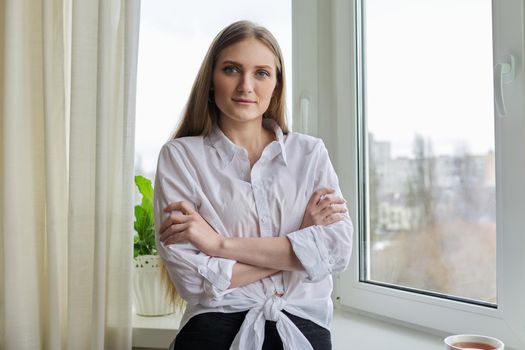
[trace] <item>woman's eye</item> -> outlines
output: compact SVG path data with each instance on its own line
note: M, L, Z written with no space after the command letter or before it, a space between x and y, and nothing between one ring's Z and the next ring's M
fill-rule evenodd
M233 66L228 66L224 68L223 67L223 71L227 74L231 74L239 72L239 69L237 67Z
M257 70L257 75L261 77L270 77L270 73L268 71L264 70L259 70L258 72Z

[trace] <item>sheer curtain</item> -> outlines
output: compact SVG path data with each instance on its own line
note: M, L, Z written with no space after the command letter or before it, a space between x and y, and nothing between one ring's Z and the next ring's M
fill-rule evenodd
M0 349L131 349L131 273L132 269L134 116L139 12L139 0L0 0L0 227Z

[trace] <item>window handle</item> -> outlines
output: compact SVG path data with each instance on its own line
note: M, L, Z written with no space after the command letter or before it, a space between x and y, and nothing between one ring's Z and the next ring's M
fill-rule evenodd
M496 107L500 116L503 117L506 115L506 108L504 95L503 88L503 84L507 84L514 81L515 75L515 61L514 56L510 55L504 55L504 62L499 62L495 65L494 70L494 88Z

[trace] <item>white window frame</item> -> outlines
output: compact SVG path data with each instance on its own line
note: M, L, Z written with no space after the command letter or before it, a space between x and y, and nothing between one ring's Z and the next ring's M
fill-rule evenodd
M437 333L471 333L492 335L503 340L509 348L525 349L525 252L525 79L523 66L525 9L524 0L493 0L494 63L501 62L508 53L516 57L516 81L503 86L508 115L500 118L495 111L497 232L497 309L370 284L359 280L360 234L362 204L358 203L358 157L357 82L358 78L355 29L356 19L356 0L293 0L294 66L294 130L308 133L324 138L340 180L342 191L347 199L356 230L352 260L347 271L337 276L334 297L337 307L353 312L368 314ZM465 57L459 64L468 64L472 57ZM306 97L310 103L303 103L301 112L301 100Z

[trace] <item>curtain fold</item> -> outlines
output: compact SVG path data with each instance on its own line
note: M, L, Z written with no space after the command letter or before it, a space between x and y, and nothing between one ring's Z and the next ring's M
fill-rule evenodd
M2 185L0 189L0 349L131 349L131 279L132 267L134 114L140 0L5 0L0 2L0 170Z

